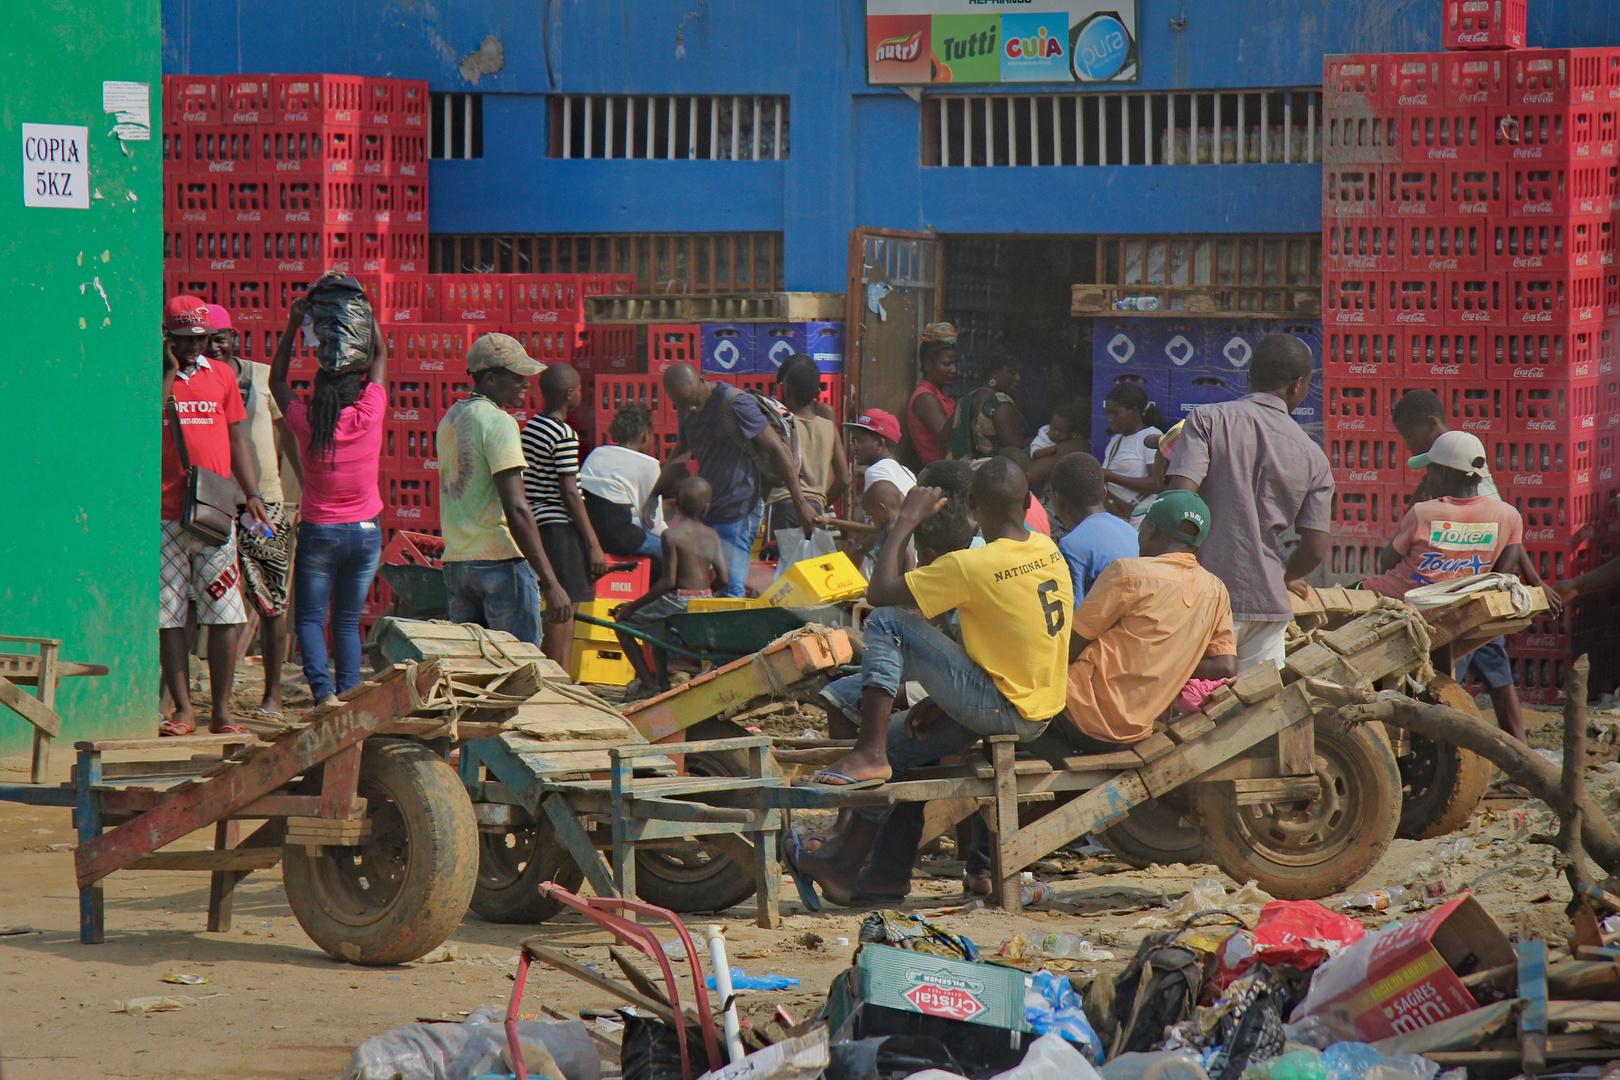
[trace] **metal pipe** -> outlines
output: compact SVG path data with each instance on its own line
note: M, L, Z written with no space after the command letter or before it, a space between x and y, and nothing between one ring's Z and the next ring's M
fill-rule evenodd
M723 934L720 925L710 923L706 928L705 935L710 951L711 965L716 983L716 990L723 1007L723 1024L728 1056L732 1063L740 1061L746 1054L740 1036L740 1029Z

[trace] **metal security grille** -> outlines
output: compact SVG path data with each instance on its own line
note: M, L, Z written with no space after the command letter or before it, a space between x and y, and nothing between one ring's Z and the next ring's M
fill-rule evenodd
M1116 93L929 95L923 102L922 163L926 166L1109 165L1310 163L1322 161L1320 91L1293 89Z
M722 233L718 234L434 235L430 245L430 271L442 273L635 273L637 293L714 294L782 291L783 287L783 238L781 233Z
M483 157L483 126L482 113L483 95L475 93L431 93L430 98L430 157L434 159L476 159Z
M780 160L788 158L789 113L787 96L649 96L555 95L550 98L550 158L612 159L629 158L672 160Z
M1096 281L1105 284L1173 286L1181 285L1252 286L1312 285L1320 283L1321 237L1312 235L1248 235L1213 237L1181 236L1107 238L1099 240Z

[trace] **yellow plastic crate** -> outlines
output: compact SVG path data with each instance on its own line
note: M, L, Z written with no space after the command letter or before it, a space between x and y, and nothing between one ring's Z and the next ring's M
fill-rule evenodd
M578 604L576 613L606 620L613 620L612 611L627 601L617 599L595 599ZM575 639L609 644L616 646L618 639L612 630L583 622L575 621Z
M835 552L829 555L808 559L794 565L767 590L762 599L774 606L811 607L857 598L864 594L867 583L845 552Z
M605 648L591 642L575 637L569 665L569 677L577 683L619 686L626 686L635 676L634 670L620 647Z
M693 613L702 612L741 610L769 606L763 598L709 597L700 597L689 600L688 611Z

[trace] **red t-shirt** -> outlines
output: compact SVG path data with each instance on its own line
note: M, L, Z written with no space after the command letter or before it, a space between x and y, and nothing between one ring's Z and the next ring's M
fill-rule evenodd
M172 389L191 464L227 477L232 476L229 425L246 419L246 410L234 373L229 365L198 358L197 365L189 377L175 376ZM178 521L182 515L185 493L185 475L172 436L169 411L166 404L163 411L162 482L160 516L163 521Z
M1412 588L1491 571L1505 547L1523 542L1523 526L1521 514L1511 505L1496 498L1477 496L1464 499L1445 497L1414 504L1406 514L1390 546L1403 558L1393 569L1364 581L1362 587L1399 600Z
M919 379L908 401L906 427L911 439L912 446L922 463L926 464L948 457L948 446L942 444L927 428L916 415L916 401L921 396L928 395L937 398L947 418L954 414L956 403L926 379Z

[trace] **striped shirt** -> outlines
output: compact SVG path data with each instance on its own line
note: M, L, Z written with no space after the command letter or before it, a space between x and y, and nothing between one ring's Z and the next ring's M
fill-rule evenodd
M538 526L572 524L563 501L561 477L579 473L579 447L577 434L566 422L543 414L537 414L529 419L522 432L521 441L527 465L524 471L525 495Z

